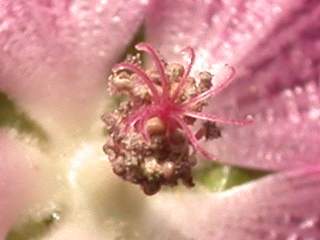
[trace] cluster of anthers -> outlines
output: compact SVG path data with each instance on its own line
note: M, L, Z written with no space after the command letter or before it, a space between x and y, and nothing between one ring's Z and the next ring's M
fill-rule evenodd
M229 85L233 78L235 72L232 67L228 67L230 73L227 78L215 87L211 84L212 76L209 72L199 72L198 81L189 76L195 57L194 51L190 46L183 50L188 54L190 62L186 67L178 63L169 64L164 61L153 47L146 43L140 43L134 47L138 50L148 53L154 62L154 67L147 71L143 71L140 55L130 56L122 63L118 64L114 67L108 83L108 90L113 94L120 94L128 97L111 113L106 113L103 117L108 133L104 150L108 156L113 169L114 173L126 180L140 185L145 193L149 195L158 192L163 185L175 187L180 179L187 187L194 186L191 169L196 165L195 152L200 152L206 159L216 159L213 155L204 150L199 144L200 139L206 140L221 137L221 130L215 123L243 125L251 121L224 120L216 116L202 112L208 98L215 95ZM203 121L201 126L194 134L190 127L198 119Z

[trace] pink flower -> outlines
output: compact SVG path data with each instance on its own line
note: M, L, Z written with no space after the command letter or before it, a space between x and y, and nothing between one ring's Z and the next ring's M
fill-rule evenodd
M0 240L4 238L19 216L43 217L49 212L61 211L60 220L42 239L114 239L120 236L129 239L137 238L156 239L285 239L315 239L320 235L319 220L319 199L320 168L318 164L319 116L320 107L319 90L319 28L320 4L316 1L263 0L259 1L118 1L114 0L80 1L3 0L0 4L0 87L45 133L48 138L46 142L37 143L33 135L26 135L7 128L1 130L0 138ZM148 198L128 186L112 174L101 149L104 141L100 117L106 106L106 79L113 65L117 62L144 19L147 40L157 48L170 61L179 60L178 51L187 46L193 47L198 55L191 75L205 69L218 73L219 64L229 64L236 68L237 78L227 90L214 99L206 110L230 117L254 114L255 123L244 127L223 127L221 138L206 142L207 151L216 154L221 162L258 169L284 171L221 193L209 193L203 190L167 192Z

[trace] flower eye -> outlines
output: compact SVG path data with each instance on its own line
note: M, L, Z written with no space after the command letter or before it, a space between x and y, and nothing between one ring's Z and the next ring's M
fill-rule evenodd
M189 75L195 59L195 54L193 49L189 47L183 50L189 55L190 61L187 66L175 63L166 63L152 46L146 43L138 43L135 49L148 53L154 62L154 67L146 71L142 69L140 55L128 57L126 61L115 66L112 74L109 78L108 89L111 93L127 95L127 99L112 113L106 113L103 118L109 133L104 149L108 156L114 172L125 180L140 185L145 193L150 195L159 191L162 186L177 186L179 179L188 187L194 186L191 169L196 165L196 152L200 153L210 160L216 160L215 156L203 149L198 142L201 138L208 140L221 137L221 130L215 123L221 123L237 125L247 125L252 120L225 120L210 114L202 112L207 103L208 98L217 94L225 88L232 82L235 71L232 67L227 66L229 73L223 82L214 87L212 85L212 75L208 72L201 72L197 80ZM198 120L202 120L202 126L194 134L190 127Z

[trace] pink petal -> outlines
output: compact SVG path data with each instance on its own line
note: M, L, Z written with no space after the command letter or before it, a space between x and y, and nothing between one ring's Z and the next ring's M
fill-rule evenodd
M6 133L2 131L0 133L0 206L0 239L4 239L4 237L11 226L15 221L18 215L31 199L32 193L34 193L35 184L35 180L39 174L35 164L37 159L37 152L33 150L21 143L15 140Z
M240 187L234 188L226 192L209 194L201 193L170 194L159 195L151 200L150 206L152 214L158 214L158 219L150 214L150 226L145 226L155 237L151 239L168 239L172 236L178 236L174 239L220 240L229 239L249 240L266 239L284 239L288 240L297 239L317 239L320 234L320 206L318 202L320 195L320 167L318 166L313 168L305 169L272 176Z
M149 20L151 39L159 46L165 55L170 56L179 48L189 43L197 48L197 63L195 68L202 70L218 62L226 62L236 66L238 79L220 96L212 100L213 104L207 111L215 113L221 111L221 117L241 118L248 114L254 115L256 120L253 125L241 128L235 127L222 128L222 139L208 143L210 150L219 157L220 161L253 168L273 170L296 167L307 164L316 164L319 160L320 148L318 147L320 126L320 93L318 83L320 72L320 21L320 6L319 1L290 1L286 0L264 1L215 1L204 8L203 2L165 1L159 5L162 9L162 15L158 18L150 16ZM206 20L206 11L209 15L209 21ZM158 28L152 28L156 24L160 24ZM229 116L230 108L234 113ZM159 19L166 19L161 24ZM191 23L186 19L192 19ZM179 7L179 11L174 10Z
M319 162L320 123L319 119L320 115L320 88L314 83L309 83L303 87L297 87L292 90L288 89L274 96L267 98L260 98L258 103L250 104L245 104L239 111L253 114L255 119L253 123L242 127L222 127L222 138L216 140L212 142L207 142L206 146L217 155L222 162L253 168L277 170L283 169L300 167L304 165L313 165Z
M320 149L318 145L320 138L320 91L319 87L320 61L320 22L315 20L320 18L320 4L311 4L304 9L287 19L290 25L280 25L270 38L266 39L255 51L258 53L255 60L250 55L245 61L246 69L226 92L213 101L218 108L229 109L235 109L239 115L251 114L255 116L255 123L245 128L226 128L223 132L224 137L218 142L221 160L235 164L264 169L276 169L292 168L307 164L317 164L319 160Z
M83 120L87 120L89 114L97 112L97 100L101 100L105 94L104 85L112 63L117 61L134 34L142 20L146 1L136 0L127 1L111 0L88 1L52 0L48 1L32 0L28 1L20 0L15 1L5 0L1 2L0 23L0 89L5 91L42 121L47 122L72 119L71 124L77 124Z
M200 1L185 1L181 0L175 1L166 0L164 1L156 1L151 9L147 23L147 33L150 41L160 48L161 52L167 57L187 46L195 47L197 51L198 63L203 64L207 66L216 62L226 61L231 64L235 62L248 53L262 39L267 36L277 23L290 12L299 7L304 2L302 1L277 0L270 1L266 0L259 1L249 0L246 1L242 0ZM207 60L207 64L202 62Z

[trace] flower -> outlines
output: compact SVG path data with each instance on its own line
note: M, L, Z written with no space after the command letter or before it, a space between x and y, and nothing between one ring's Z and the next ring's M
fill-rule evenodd
M32 137L18 134L14 130L3 129L0 134L0 196L6 196L0 199L0 239L4 239L20 214L42 219L44 215L57 216L50 219L62 219L42 238L47 239L114 239L118 237L132 238L165 239L173 236L177 239L315 239L319 234L319 167L318 163L319 117L319 44L318 23L320 4L316 1L237 1L233 2L221 1L79 1L16 1L2 0L0 11L0 64L0 88L24 110L48 136L46 143L35 144ZM105 138L101 134L102 124L99 119L105 105L104 98L108 72L127 45L145 16L146 39L161 52L168 60L173 61L180 57L176 53L187 45L195 49L197 55L192 74L201 69L215 70L219 67L218 63L228 63L236 68L237 78L228 89L206 108L210 112L216 109L224 116L254 114L255 123L244 127L223 127L220 138L207 142L207 151L216 153L220 161L253 168L283 171L221 193L211 193L200 190L181 192L162 192L150 198L141 195L112 175L101 150Z

